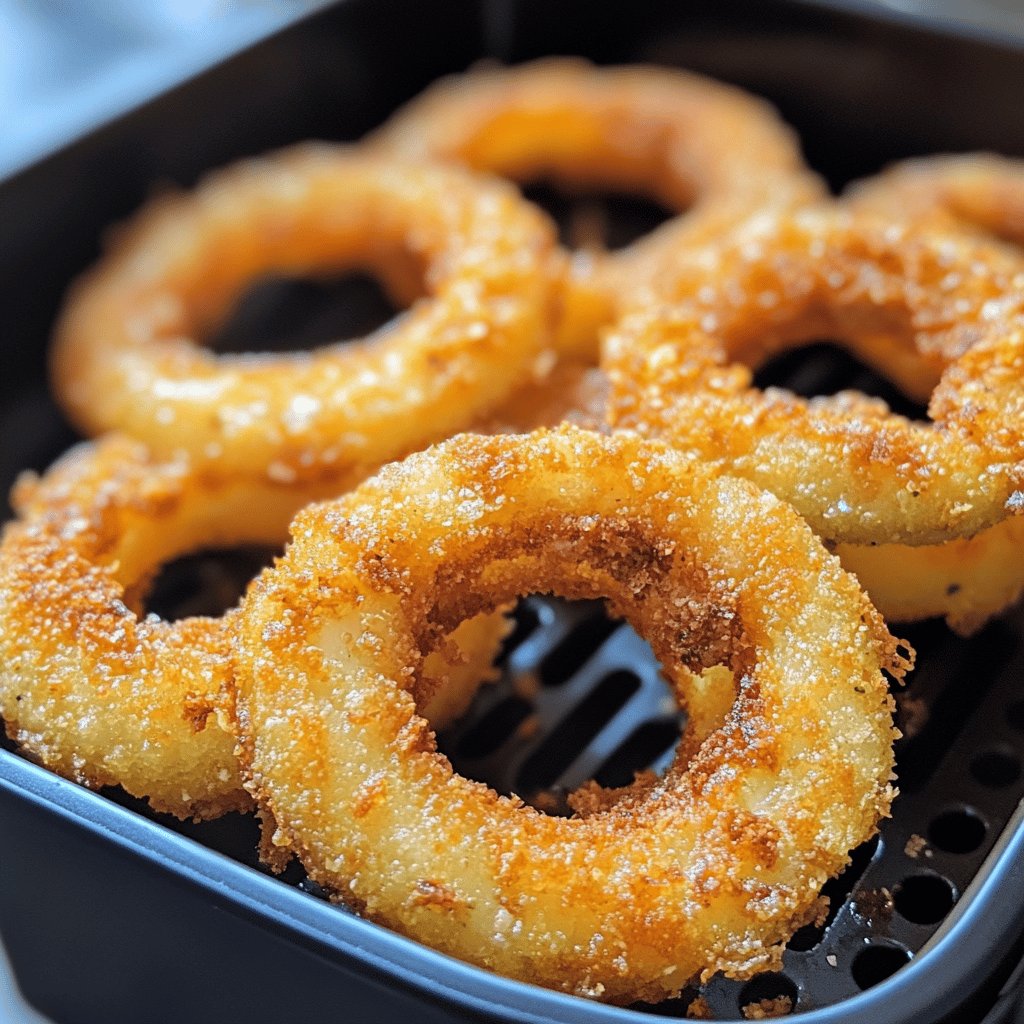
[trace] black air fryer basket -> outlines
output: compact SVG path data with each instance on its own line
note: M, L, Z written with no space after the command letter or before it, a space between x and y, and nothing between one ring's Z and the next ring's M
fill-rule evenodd
M295 865L277 879L256 866L256 825L237 816L197 826L164 819L118 791L90 793L0 749L0 931L27 999L59 1022L482 1021L640 1022L654 1015L681 1017L699 993L716 1019L743 1019L743 1009L785 995L810 1024L1014 1020L1024 936L1024 616L1013 612L964 641L935 621L900 630L919 650L919 666L899 703L899 799L879 838L854 852L852 866L825 887L832 905L826 924L796 933L781 970L744 983L718 978L659 1007L612 1008L513 982L449 959L328 903ZM190 184L206 169L306 137L355 139L435 78L486 57L512 62L552 53L579 53L601 62L656 62L702 71L768 96L801 133L810 163L837 186L902 156L982 148L1024 157L1024 45L945 34L847 7L783 3L715 3L456 0L393 3L348 0L306 19L151 102L133 109L0 186L0 307L4 312L5 372L0 381L0 485L6 490L21 468L43 468L74 439L47 396L43 357L51 324L67 281L96 257L102 230L140 205L155 182ZM469 714L440 741L458 769L503 791L557 798L590 777L612 786L670 758L679 722L646 644L595 606L531 597L521 602L501 656L502 680L482 690ZM372 288L350 285L336 292L281 285L266 288L238 314L238 337L284 325L296 346L359 331L379 313ZM862 367L825 344L767 367L761 378L811 395L856 386L898 401ZM209 566L194 561L179 564L158 595L169 611L186 609ZM609 201L609 217L637 231L649 210ZM238 554L223 571L246 577L254 563Z

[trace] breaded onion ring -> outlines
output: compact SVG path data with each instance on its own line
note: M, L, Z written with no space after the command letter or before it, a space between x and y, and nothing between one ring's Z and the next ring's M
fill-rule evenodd
M286 483L330 477L340 492L388 460L470 425L527 380L549 340L552 234L550 223L504 183L471 176L461 169L374 161L347 148L308 144L216 172L190 194L163 198L144 209L98 266L74 287L58 326L52 364L55 391L76 424L89 433L117 427L143 440L161 457L179 452ZM328 346L307 354L216 356L195 341L223 319L244 288L262 274L333 274L358 266L382 271L411 261L420 266L427 296L391 327L363 343Z
M233 477L220 481L192 470L186 461L155 463L140 444L112 434L98 444L83 444L72 450L41 479L23 477L13 497L20 518L6 527L0 553L0 715L23 752L59 774L89 786L121 784L131 794L148 798L153 808L183 817L210 818L251 804L239 777L232 736L217 725L217 708L232 671L231 613L220 619L196 617L170 622L142 614L140 598L164 561L203 548L245 544L282 545L295 510L326 492L274 486L270 482ZM491 660L508 626L497 613L464 622L425 666L428 690L445 688L444 696L424 711L439 728L462 710L482 679L489 678Z
M644 67L598 68L583 60L555 58L510 68L491 68L441 80L406 106L365 142L379 152L411 159L445 159L526 182L544 177L568 188L610 188L645 193L681 215L632 246L614 254L586 251L576 253L567 266L564 304L558 332L560 348L573 359L596 360L598 328L614 319L619 296L678 248L709 240L751 212L770 205L792 205L822 197L823 185L803 164L797 137L766 101L723 83L675 69Z
M942 216L1001 240L1024 246L1024 162L988 153L934 156L904 161L891 166L875 176L853 183L843 196L843 202L855 210L883 215L896 220L918 220Z
M238 720L253 793L278 823L273 842L296 851L314 879L373 919L455 956L515 978L617 1003L671 996L694 975L720 969L739 977L779 962L782 941L819 911L819 888L876 829L892 798L892 703L880 668L905 668L881 619L856 584L788 506L740 479L716 477L656 442L567 428L530 435L461 436L393 465L341 500L305 509L295 520L287 554L250 587L239 618ZM662 779L640 779L592 814L554 818L454 773L415 706L422 657L458 622L527 592L549 591L571 598L605 597L611 614L624 617L651 642L671 683L686 697L693 671L724 663L739 681L737 701L688 766L678 758Z
M911 622L933 617L944 617L948 626L958 634L968 636L978 631L991 617L1014 604L1024 593L1024 518L1012 517L971 537L952 540L943 544L914 547L892 544L872 546L839 544L833 550L848 571L855 573L878 609L889 622Z
M607 338L605 363L611 380L610 413L613 425L660 436L757 483L791 502L823 538L850 543L932 544L977 533L1024 508L1024 328L1019 311L1024 290L1024 264L1011 250L964 235L939 233L823 210L757 218L659 283L663 294L680 301L670 305L656 303L625 318ZM819 338L836 338L887 372L896 363L933 366L941 378L929 401L930 423L919 423L891 414L883 402L851 392L805 400L781 389L758 390L752 386L752 368L776 352Z

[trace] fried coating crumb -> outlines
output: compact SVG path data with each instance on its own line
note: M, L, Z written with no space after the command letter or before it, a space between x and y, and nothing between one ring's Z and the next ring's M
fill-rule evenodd
M909 739L919 734L928 722L930 715L930 710L926 701L910 692L900 692L895 695L897 711L897 724L904 736Z
M697 995L691 1002L686 1010L686 1015L687 1019L698 1020L714 1020L711 1009L705 997L701 995Z
M874 923L881 923L890 919L894 911L894 903L892 894L885 886L880 888L856 893L853 902L853 906L856 913L863 918Z
M905 855L911 858L916 859L923 855L924 857L929 858L933 856L933 852L930 847L926 839L920 835L915 833L910 836L905 845L904 850Z
M787 995L781 995L771 999L764 999L743 1006L742 1011L744 1018L750 1020L758 1020L773 1019L789 1015L793 1009L792 999Z

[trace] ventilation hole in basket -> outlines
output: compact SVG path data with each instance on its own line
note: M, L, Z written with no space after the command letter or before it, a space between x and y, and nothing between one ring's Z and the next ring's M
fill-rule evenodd
M672 211L654 199L640 194L607 190L565 189L548 181L527 182L522 189L524 196L547 212L557 224L561 242L570 249L613 250L622 248L649 233L681 211Z
M942 920L954 905L956 896L952 884L937 874L923 873L907 877L894 888L893 899L896 911L908 921L918 924L935 924Z
M1004 788L1017 782L1021 773L1021 764L1018 758L1012 754L1002 750L991 750L978 755L972 759L970 767L971 773L978 782L989 788Z
M207 347L220 354L252 352L290 352L307 350L326 344L364 337L388 323L400 311L377 280L368 274L350 274L335 280L314 280L301 278L267 277L256 282L243 294L226 322L215 331L206 343Z
M887 943L877 943L869 945L859 952L854 959L851 969L853 979L860 989L865 990L878 984L890 977L909 962L911 954L903 947Z
M648 768L674 747L680 736L680 723L668 720L657 720L643 723L636 729L627 738L600 767L595 774L595 781L604 788L617 788L631 784L637 772Z
M798 986L786 975L778 973L765 973L757 976L743 986L738 996L739 1008L744 1017L748 1019L761 1019L782 1016L796 1008L799 994Z
M460 739L457 746L457 756L469 759L482 758L494 752L511 737L532 712L532 705L521 697L509 696L502 700L481 717Z
M576 707L560 722L522 766L517 780L519 791L526 794L542 792L552 787L561 775L590 742L619 711L640 687L640 681L631 671L619 670L607 674Z
M584 619L575 625L569 632L542 660L539 667L540 680L544 686L553 687L562 685L576 673L586 661L590 659L619 626L621 622L609 618L595 606L595 614Z
M1019 730L1024 731L1024 700L1017 701L1009 705L1006 711L1006 717L1009 724L1012 728Z
M878 850L880 839L876 836L854 850L851 855L851 862L843 872L827 881L822 889L822 895L828 899L829 905L825 920L819 925L809 924L796 931L787 946L798 951L810 950L819 944L841 908L850 898L851 894Z
M526 641L540 627L540 615L536 607L526 600L520 600L511 614L513 625L512 631L503 640L500 651L495 660L496 665L504 665L512 653Z
M840 346L830 341L818 341L784 353L769 360L758 369L754 378L756 388L781 387L807 398L830 395L842 390L857 390L866 395L882 399L895 412L915 420L927 420L927 409L909 400L894 386Z
M985 823L978 816L967 808L946 811L932 820L928 830L928 838L934 846L949 853L964 854L972 852L980 847L985 839L987 830Z
M137 610L141 607L167 621L172 621L194 616L219 616L239 602L249 582L281 552L268 547L245 546L228 549L213 549L178 558L164 565L144 596L126 594L126 602Z

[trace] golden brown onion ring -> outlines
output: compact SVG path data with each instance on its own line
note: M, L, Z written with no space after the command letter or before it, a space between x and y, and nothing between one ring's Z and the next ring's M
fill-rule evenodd
M564 304L558 330L560 347L571 360L596 361L598 328L614 319L620 294L680 248L709 240L751 212L768 206L791 206L823 196L823 183L804 166L797 137L767 102L734 87L680 70L648 67L598 68L583 60L556 58L510 68L492 68L444 79L408 104L366 141L379 152L411 159L446 159L524 182L545 178L570 189L603 188L631 190L650 196L681 215L621 252L579 251L567 262Z
M823 538L850 543L932 544L975 534L1024 509L1024 327L1019 310L1024 292L1024 262L1008 249L964 235L933 232L836 211L820 210L756 218L722 242L677 268L660 283L661 293L675 303L655 303L626 317L607 338L605 364L611 382L610 413L614 425L654 434L766 487L793 504ZM835 338L871 360L887 345L910 361L933 363L942 376L929 401L930 423L913 422L890 413L884 403L848 392L806 400L782 389L758 390L752 386L752 368L776 352L819 338Z
M119 234L109 255L74 287L59 323L52 361L55 392L77 425L89 433L117 427L148 443L159 458L185 450L194 459L288 484L329 477L339 492L390 459L469 426L528 379L549 340L553 238L551 225L507 184L470 175L462 169L379 162L343 147L310 144L235 165L206 179L193 193L156 200ZM361 343L328 346L307 354L217 356L196 342L226 315L245 287L264 274L331 275L359 266L382 272L411 261L419 266L427 295L387 329Z
M606 436L567 427L531 435L461 436L387 467L351 495L300 512L285 556L250 588L239 621L238 717L254 795L278 822L274 842L297 853L316 881L376 920L448 953L516 978L617 1003L659 999L678 991L693 975L719 969L740 977L778 962L782 941L818 912L820 887L876 829L892 798L892 703L880 668L905 669L883 622L856 584L788 506L740 479L716 477L660 444L626 434ZM423 657L458 622L528 592L549 590L570 598L602 598L650 641L683 701L694 671L722 663L740 680L735 704L689 765L677 758L662 780L647 778L618 793L613 806L572 818L551 817L453 773L414 699Z
M1024 162L988 153L974 153L925 157L897 163L875 176L853 183L843 196L843 202L855 210L874 213L898 220L917 220L943 216L1001 240L1024 246Z
M251 544L282 546L293 514L305 502L329 493L322 489L281 488L263 480L217 479L191 469L185 460L156 463L140 444L113 434L97 444L83 444L72 450L41 479L24 477L13 496L19 519L6 527L0 553L0 715L23 752L68 778L90 786L120 784L135 796L148 797L153 808L183 817L210 818L251 803L241 785L232 736L217 724L217 710L232 669L231 612L219 619L194 617L172 622L145 615L132 595L143 593L163 562L199 549ZM464 622L425 666L428 691L446 687L444 696L425 711L440 726L462 710L488 669L507 627L500 613Z
M877 608L889 622L907 622L942 616L953 631L965 636L973 634L991 617L1015 603L1024 592L1024 518L1011 517L971 537L952 540L943 544L914 547L892 544L872 546L838 544L834 551L846 569L856 574Z

